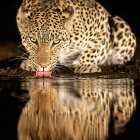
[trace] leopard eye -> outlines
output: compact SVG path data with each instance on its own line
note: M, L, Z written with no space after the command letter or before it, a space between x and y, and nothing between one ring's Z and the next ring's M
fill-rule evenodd
M33 37L30 37L30 41L34 43L37 43L37 39Z
M56 45L60 43L60 40L54 40L52 45Z

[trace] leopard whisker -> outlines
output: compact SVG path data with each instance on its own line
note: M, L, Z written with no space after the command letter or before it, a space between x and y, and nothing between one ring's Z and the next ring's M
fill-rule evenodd
M21 56L25 56L23 55L29 56L28 53L25 52L21 54Z
M18 48L23 47L23 45L21 44L16 47Z
M21 60L28 60L24 58L12 58L14 59L10 59L10 61Z
M21 56L17 56L16 58L21 59L28 59L28 57Z
M73 70L69 65L69 67L62 64L57 65L55 66L63 69L66 68L70 70L72 73L73 71Z
M21 44L18 46L17 47L17 48L21 48L26 51L27 51L25 47Z
M60 74L60 71L56 66L52 71L53 74L56 74L58 71Z

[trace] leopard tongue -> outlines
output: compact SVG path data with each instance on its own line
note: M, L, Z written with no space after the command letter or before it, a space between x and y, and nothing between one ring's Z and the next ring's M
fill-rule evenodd
M52 77L52 72L48 71L38 71L35 73L35 77L44 77L48 78Z
M44 72L44 77L48 77L48 78L52 77L52 72L48 71L46 72Z

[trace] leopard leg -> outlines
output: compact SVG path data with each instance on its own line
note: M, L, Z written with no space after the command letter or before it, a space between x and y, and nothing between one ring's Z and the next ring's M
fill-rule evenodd
M30 59L26 59L28 60L25 60L21 63L20 68L28 71L36 71L36 70L31 60Z
M111 65L112 64L124 64L129 61L131 60L131 59L134 55L135 50L136 46L136 38L130 27L123 19L118 16L115 16L110 19L112 21L111 30L111 35L112 37L110 43L111 41L111 46L109 52L107 64Z
M101 70L97 63L97 58L98 50L94 49L89 49L91 50L85 50L81 55L79 59L75 64L75 71L73 72L78 73L90 73L101 72Z

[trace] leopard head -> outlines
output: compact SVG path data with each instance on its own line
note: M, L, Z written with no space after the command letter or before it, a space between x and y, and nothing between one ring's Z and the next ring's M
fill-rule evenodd
M42 71L44 68L48 71L51 71L59 62L63 56L69 54L68 47L71 41L69 32L65 29L64 24L73 16L74 12L74 10L72 6L67 3L65 3L65 0L54 0L53 2L47 1L47 2L43 0L35 3L34 2L33 0L24 0L19 9L17 15L17 25L21 35L21 38L23 46L25 47L29 54L29 58L28 58L32 64L32 68L30 70ZM26 66L26 67L28 71L28 66ZM65 49L65 54L63 53L64 51Z

